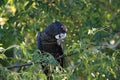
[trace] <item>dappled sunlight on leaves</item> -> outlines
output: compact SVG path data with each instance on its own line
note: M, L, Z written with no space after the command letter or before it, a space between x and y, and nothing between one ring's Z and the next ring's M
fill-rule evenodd
M42 70L40 61L44 60L46 61L41 64L48 65L53 72L51 74L54 80L118 80L120 77L120 14L119 16L120 10L120 1L118 0L112 1L114 0L97 0L99 1L91 0L40 0L36 1L32 0L1 0L0 3L0 79L7 80L45 80L46 77ZM37 50L36 45L36 35L38 32L43 30L55 20L57 20L64 24L67 28L67 36L64 41L63 46L64 54L66 55L73 54L70 56L66 56L66 66L63 68L61 68L53 56L48 53L44 54L38 54L39 50ZM16 68L9 70L3 67L22 64L29 63L29 62L33 65Z

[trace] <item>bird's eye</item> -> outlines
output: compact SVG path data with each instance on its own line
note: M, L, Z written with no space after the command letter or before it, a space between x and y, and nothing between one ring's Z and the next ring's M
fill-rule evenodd
M66 26L61 26L62 29L66 32L67 32L67 30Z

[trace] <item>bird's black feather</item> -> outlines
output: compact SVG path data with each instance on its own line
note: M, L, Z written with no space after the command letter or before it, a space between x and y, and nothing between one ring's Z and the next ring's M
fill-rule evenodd
M55 59L59 62L60 66L63 67L64 65L64 57L60 58L59 57L63 55L63 53L62 46L57 43L57 38L56 40L55 36L61 34L59 33L64 33L62 34L66 33L66 31L63 27L65 26L63 24L57 21L54 22L47 27L41 32L38 33L37 38L37 47L43 54L43 52L47 52L53 55ZM48 69L45 69L44 73L47 75L48 75ZM45 67L44 65L43 68Z
M57 44L57 38L56 40L55 35L57 35L61 33L66 33L65 29L62 28L62 26L65 26L63 24L57 21L54 22L44 29L43 32L39 32L37 36L37 45L38 49L42 52L46 52L51 53L54 57L56 59L61 56L63 55L63 53L62 46ZM58 59L58 63L59 62L62 67L63 65L64 60L63 62L63 60L65 59L60 58L62 59Z

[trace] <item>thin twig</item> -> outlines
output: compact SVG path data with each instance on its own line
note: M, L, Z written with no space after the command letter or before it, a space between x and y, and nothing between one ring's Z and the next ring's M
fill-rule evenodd
M20 64L9 66L8 66L4 68L11 69L21 67L25 66L29 66L33 64L32 62L27 62L29 63Z

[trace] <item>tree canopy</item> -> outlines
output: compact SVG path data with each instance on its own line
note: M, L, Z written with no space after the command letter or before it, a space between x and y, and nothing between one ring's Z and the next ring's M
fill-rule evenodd
M50 65L52 70L55 72L51 74L55 80L119 80L120 76L120 0L0 0L0 80L40 80L38 79L45 80L46 76L43 74L40 61L43 61L42 64ZM36 47L36 34L41 31L55 20L57 20L66 25L68 30L67 32L67 36L63 44L64 54L70 56L66 56L66 67L61 69L64 71L58 71L54 70L53 66L60 67L55 60L51 55L47 53L49 57L45 55L38 55L38 50ZM21 67L14 68L10 69L6 68L13 65L17 65L17 66L21 65ZM25 64L28 66L23 66Z

